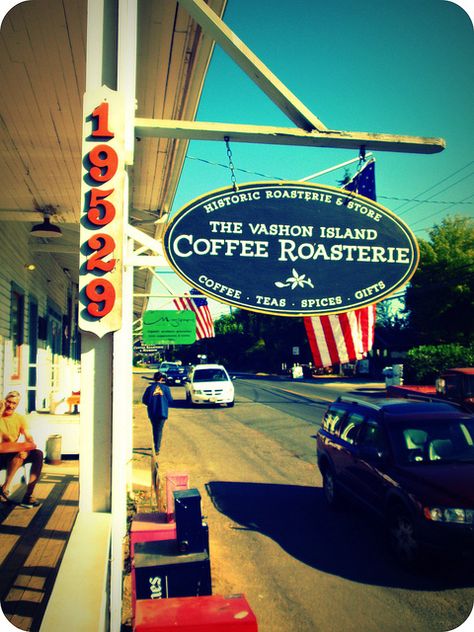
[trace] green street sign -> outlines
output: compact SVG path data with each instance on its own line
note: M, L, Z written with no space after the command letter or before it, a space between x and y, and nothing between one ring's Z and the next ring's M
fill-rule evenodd
M154 311L145 311L143 318L143 323L142 340L144 344L191 344L195 342L196 338L196 316L194 312L189 310L175 311L177 310L158 310Z

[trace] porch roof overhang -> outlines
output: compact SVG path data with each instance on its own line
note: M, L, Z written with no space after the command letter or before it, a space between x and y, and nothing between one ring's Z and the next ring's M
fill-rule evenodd
M72 280L77 283L79 271L79 232L81 213L81 182L83 95L86 88L86 50L87 0L28 0L13 7L3 19L0 35L0 204L0 227L5 222L22 222L31 227L43 220L42 208L52 209L51 221L60 227L63 234L60 239L30 237L30 251L38 256L52 256L61 268L69 270ZM184 7L175 0L154 0L138 3L137 74L136 88L137 116L155 119L194 120L214 43L202 30ZM136 141L131 192L130 222L151 237L155 237L160 228L155 222L171 209L182 169L189 139L153 138L145 142ZM136 269L134 277L136 293L149 291L152 276L147 269ZM209 7L218 15L222 15L227 0L208 0ZM134 301L134 315L140 316L147 298L136 297Z

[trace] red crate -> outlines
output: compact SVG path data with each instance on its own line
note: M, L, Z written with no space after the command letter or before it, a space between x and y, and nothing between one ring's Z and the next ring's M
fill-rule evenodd
M176 523L168 520L167 514L160 512L151 512L149 513L138 513L133 517L130 529L131 551L131 555L133 559L135 544L138 542L144 542L176 539Z
M174 472L166 474L166 495L167 503L166 507L167 517L170 522L174 520L174 501L173 492L179 490L187 490L189 487L189 474L185 473Z
M136 609L134 632L188 632L258 632L257 620L244 595L235 595L227 596L214 595L209 596L137 600Z
M130 529L130 552L132 560L132 570L131 574L132 592L132 617L134 617L135 611L136 596L135 575L133 564L133 560L135 553L135 545L138 543L154 541L172 540L176 539L176 522L169 522L167 514L163 512L151 512L149 513L138 513L133 517Z

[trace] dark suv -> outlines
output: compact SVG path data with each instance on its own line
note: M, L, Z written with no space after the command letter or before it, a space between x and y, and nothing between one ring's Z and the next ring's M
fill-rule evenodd
M183 385L187 378L189 371L189 366L175 365L168 368L165 374L166 383L169 385Z
M419 558L421 550L429 546L440 549L470 553L474 552L474 418L449 403L398 399L383 399L372 402L352 397L342 396L328 407L317 436L317 460L323 479L323 488L328 504L335 505L345 497L350 496L383 519L391 547L400 561L411 565Z

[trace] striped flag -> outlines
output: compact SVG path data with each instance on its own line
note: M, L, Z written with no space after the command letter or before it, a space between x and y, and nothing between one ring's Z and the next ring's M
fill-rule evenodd
M190 289L190 295L187 294L183 297L173 299L174 304L178 310L192 310L196 315L196 338L199 340L205 338L211 338L215 336L213 321L206 298L197 296L193 297L191 295L198 295L201 293L195 289Z
M304 322L313 358L313 362L316 368L346 363L365 358L368 352L373 345L376 308L374 304L366 307L341 314L315 317L305 317Z
M341 314L315 317L305 317L304 322L315 366L319 368L356 361L364 358L373 346L376 309L375 304ZM346 190L354 191L371 199L376 200L375 185L375 161L371 160L344 186Z

